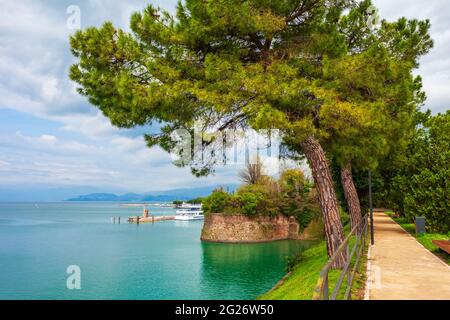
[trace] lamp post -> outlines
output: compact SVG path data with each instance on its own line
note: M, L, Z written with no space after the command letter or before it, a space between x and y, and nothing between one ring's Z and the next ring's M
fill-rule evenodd
M369 169L368 173L369 187L369 199L370 217L370 223L371 241L371 245L374 245L374 235L373 216L373 211L372 192L372 185L371 172Z

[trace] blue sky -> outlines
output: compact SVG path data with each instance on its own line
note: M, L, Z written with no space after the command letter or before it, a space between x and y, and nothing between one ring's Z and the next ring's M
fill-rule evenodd
M170 156L158 148L148 149L144 143L141 133L151 131L151 127L132 130L119 130L111 126L107 119L75 92L76 85L67 78L68 67L75 61L70 53L68 39L72 31L66 27L67 14L66 10L69 5L78 5L81 10L81 27L99 25L109 19L116 26L126 29L131 12L142 10L150 1L173 12L176 1L162 1L134 0L130 1L90 0L51 1L27 0L14 1L0 0L0 115L0 190L42 186L59 188L76 187L78 193L84 186L88 191L94 187L105 191L142 192L183 187L212 185L238 182L236 167L221 168L214 176L202 179L192 178L189 169L176 168L172 165ZM448 110L450 103L450 14L447 0L374 0L382 17L392 20L401 16L431 19L433 25L432 32L436 45L431 54L422 59L419 72L423 77L428 99L426 107L436 112Z

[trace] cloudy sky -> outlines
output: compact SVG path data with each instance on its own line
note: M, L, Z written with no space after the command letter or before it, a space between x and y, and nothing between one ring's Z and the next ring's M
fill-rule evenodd
M103 191L128 192L141 192L194 186L203 186L238 182L235 168L219 169L215 176L202 179L192 178L189 169L175 168L171 163L171 158L158 148L147 149L142 138L143 132L150 132L152 128L139 128L131 130L119 130L111 126L107 119L75 92L75 85L67 78L67 70L74 61L69 50L68 37L74 31L67 28L67 8L73 4L81 9L81 27L99 25L106 20L112 21L115 26L127 29L129 17L133 11L142 10L150 1L173 12L176 1L136 0L123 1L103 0L21 0L17 1L0 0L0 190L37 186L86 188L93 187ZM432 22L432 35L435 41L435 47L431 53L422 59L420 70L428 97L426 107L435 112L446 111L450 105L450 13L447 0L374 0L382 17L391 20L404 16L411 18L429 18Z

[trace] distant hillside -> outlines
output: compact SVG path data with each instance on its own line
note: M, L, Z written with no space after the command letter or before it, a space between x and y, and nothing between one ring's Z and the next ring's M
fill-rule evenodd
M110 193L94 193L80 196L68 199L65 201L118 201L127 202L134 201L139 202L143 201L147 202L151 201L166 202L177 200L189 200L194 198L207 196L215 189L221 187L231 192L235 190L239 185L234 185L214 186L185 189L178 189L162 191L158 191L141 194L129 193L121 195L118 195Z
M116 194L104 193L94 193L92 194L86 195L82 195L78 197L69 199L66 201L119 201L119 196L115 195Z

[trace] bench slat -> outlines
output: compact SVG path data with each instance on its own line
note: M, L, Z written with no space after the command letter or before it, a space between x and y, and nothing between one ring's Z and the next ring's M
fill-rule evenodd
M441 249L449 254L450 254L450 240L433 240L432 242Z

